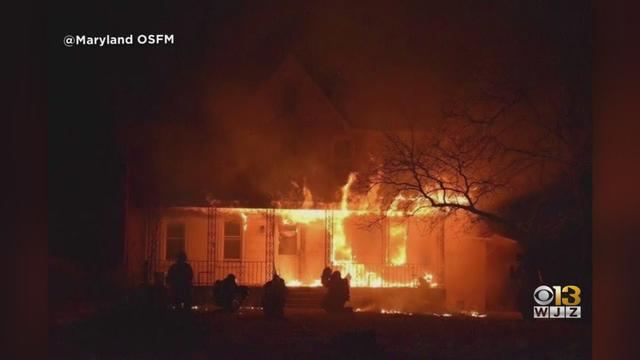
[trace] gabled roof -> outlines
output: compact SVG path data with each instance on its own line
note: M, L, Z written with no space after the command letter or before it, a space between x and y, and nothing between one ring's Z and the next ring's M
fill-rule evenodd
M320 128L334 131L345 132L350 130L349 124L338 110L293 54L288 54L275 70L259 87L255 94L256 98L263 102L263 105L272 105L276 116L281 115L286 117L282 111L286 100L287 92L291 92L291 96L295 97L293 106L295 107L287 120L301 122L305 128L314 129Z

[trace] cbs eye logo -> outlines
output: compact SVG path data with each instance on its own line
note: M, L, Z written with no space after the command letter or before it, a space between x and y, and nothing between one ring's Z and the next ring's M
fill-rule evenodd
M581 318L580 306L581 300L581 291L579 287L574 285L558 286L549 286L543 285L537 287L533 293L533 298L537 306L534 306L534 318Z

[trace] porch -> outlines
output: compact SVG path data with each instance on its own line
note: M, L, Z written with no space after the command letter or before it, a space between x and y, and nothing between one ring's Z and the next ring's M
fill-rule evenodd
M444 256L442 240L439 236L427 238L418 231L411 219L404 219L399 232L397 220L383 222L377 230L363 229L357 221L370 214L350 213L337 221L336 209L280 209L222 208L210 207L157 208L149 211L145 220L146 250L145 275L149 282L165 277L177 251L185 251L193 270L195 287L208 286L230 274L234 274L239 284L251 287L260 287L273 276L274 271L284 278L289 287L320 287L320 274L326 265L350 278L352 288L415 288L427 281L432 288L442 288L444 276ZM340 258L345 253L350 254L348 259Z

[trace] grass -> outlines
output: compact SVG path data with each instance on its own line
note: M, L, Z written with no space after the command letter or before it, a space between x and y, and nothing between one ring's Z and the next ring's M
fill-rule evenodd
M260 311L243 309L240 314L226 314L214 311L200 311L189 314L178 314L171 312L154 313L144 309L116 308L96 314L87 320L68 324L51 326L50 351L52 358L71 359L177 359L246 358L337 359L341 358L438 359L503 359L574 359L591 358L591 324L581 320L545 320L528 322L494 317L476 318L465 316L442 317L422 315L407 315L360 312L349 314L327 314L319 310L288 310L285 320L266 320Z

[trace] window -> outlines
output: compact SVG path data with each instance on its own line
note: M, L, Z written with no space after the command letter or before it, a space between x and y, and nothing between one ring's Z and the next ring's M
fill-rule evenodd
M166 243L165 260L174 260L180 251L185 251L185 223L168 223L166 231Z
M279 231L279 238L278 255L297 255L297 236L298 234L296 225L281 225Z
M238 220L232 220L230 221L226 221L224 225L224 249L223 253L224 259L237 260L241 260L242 246L242 223Z

